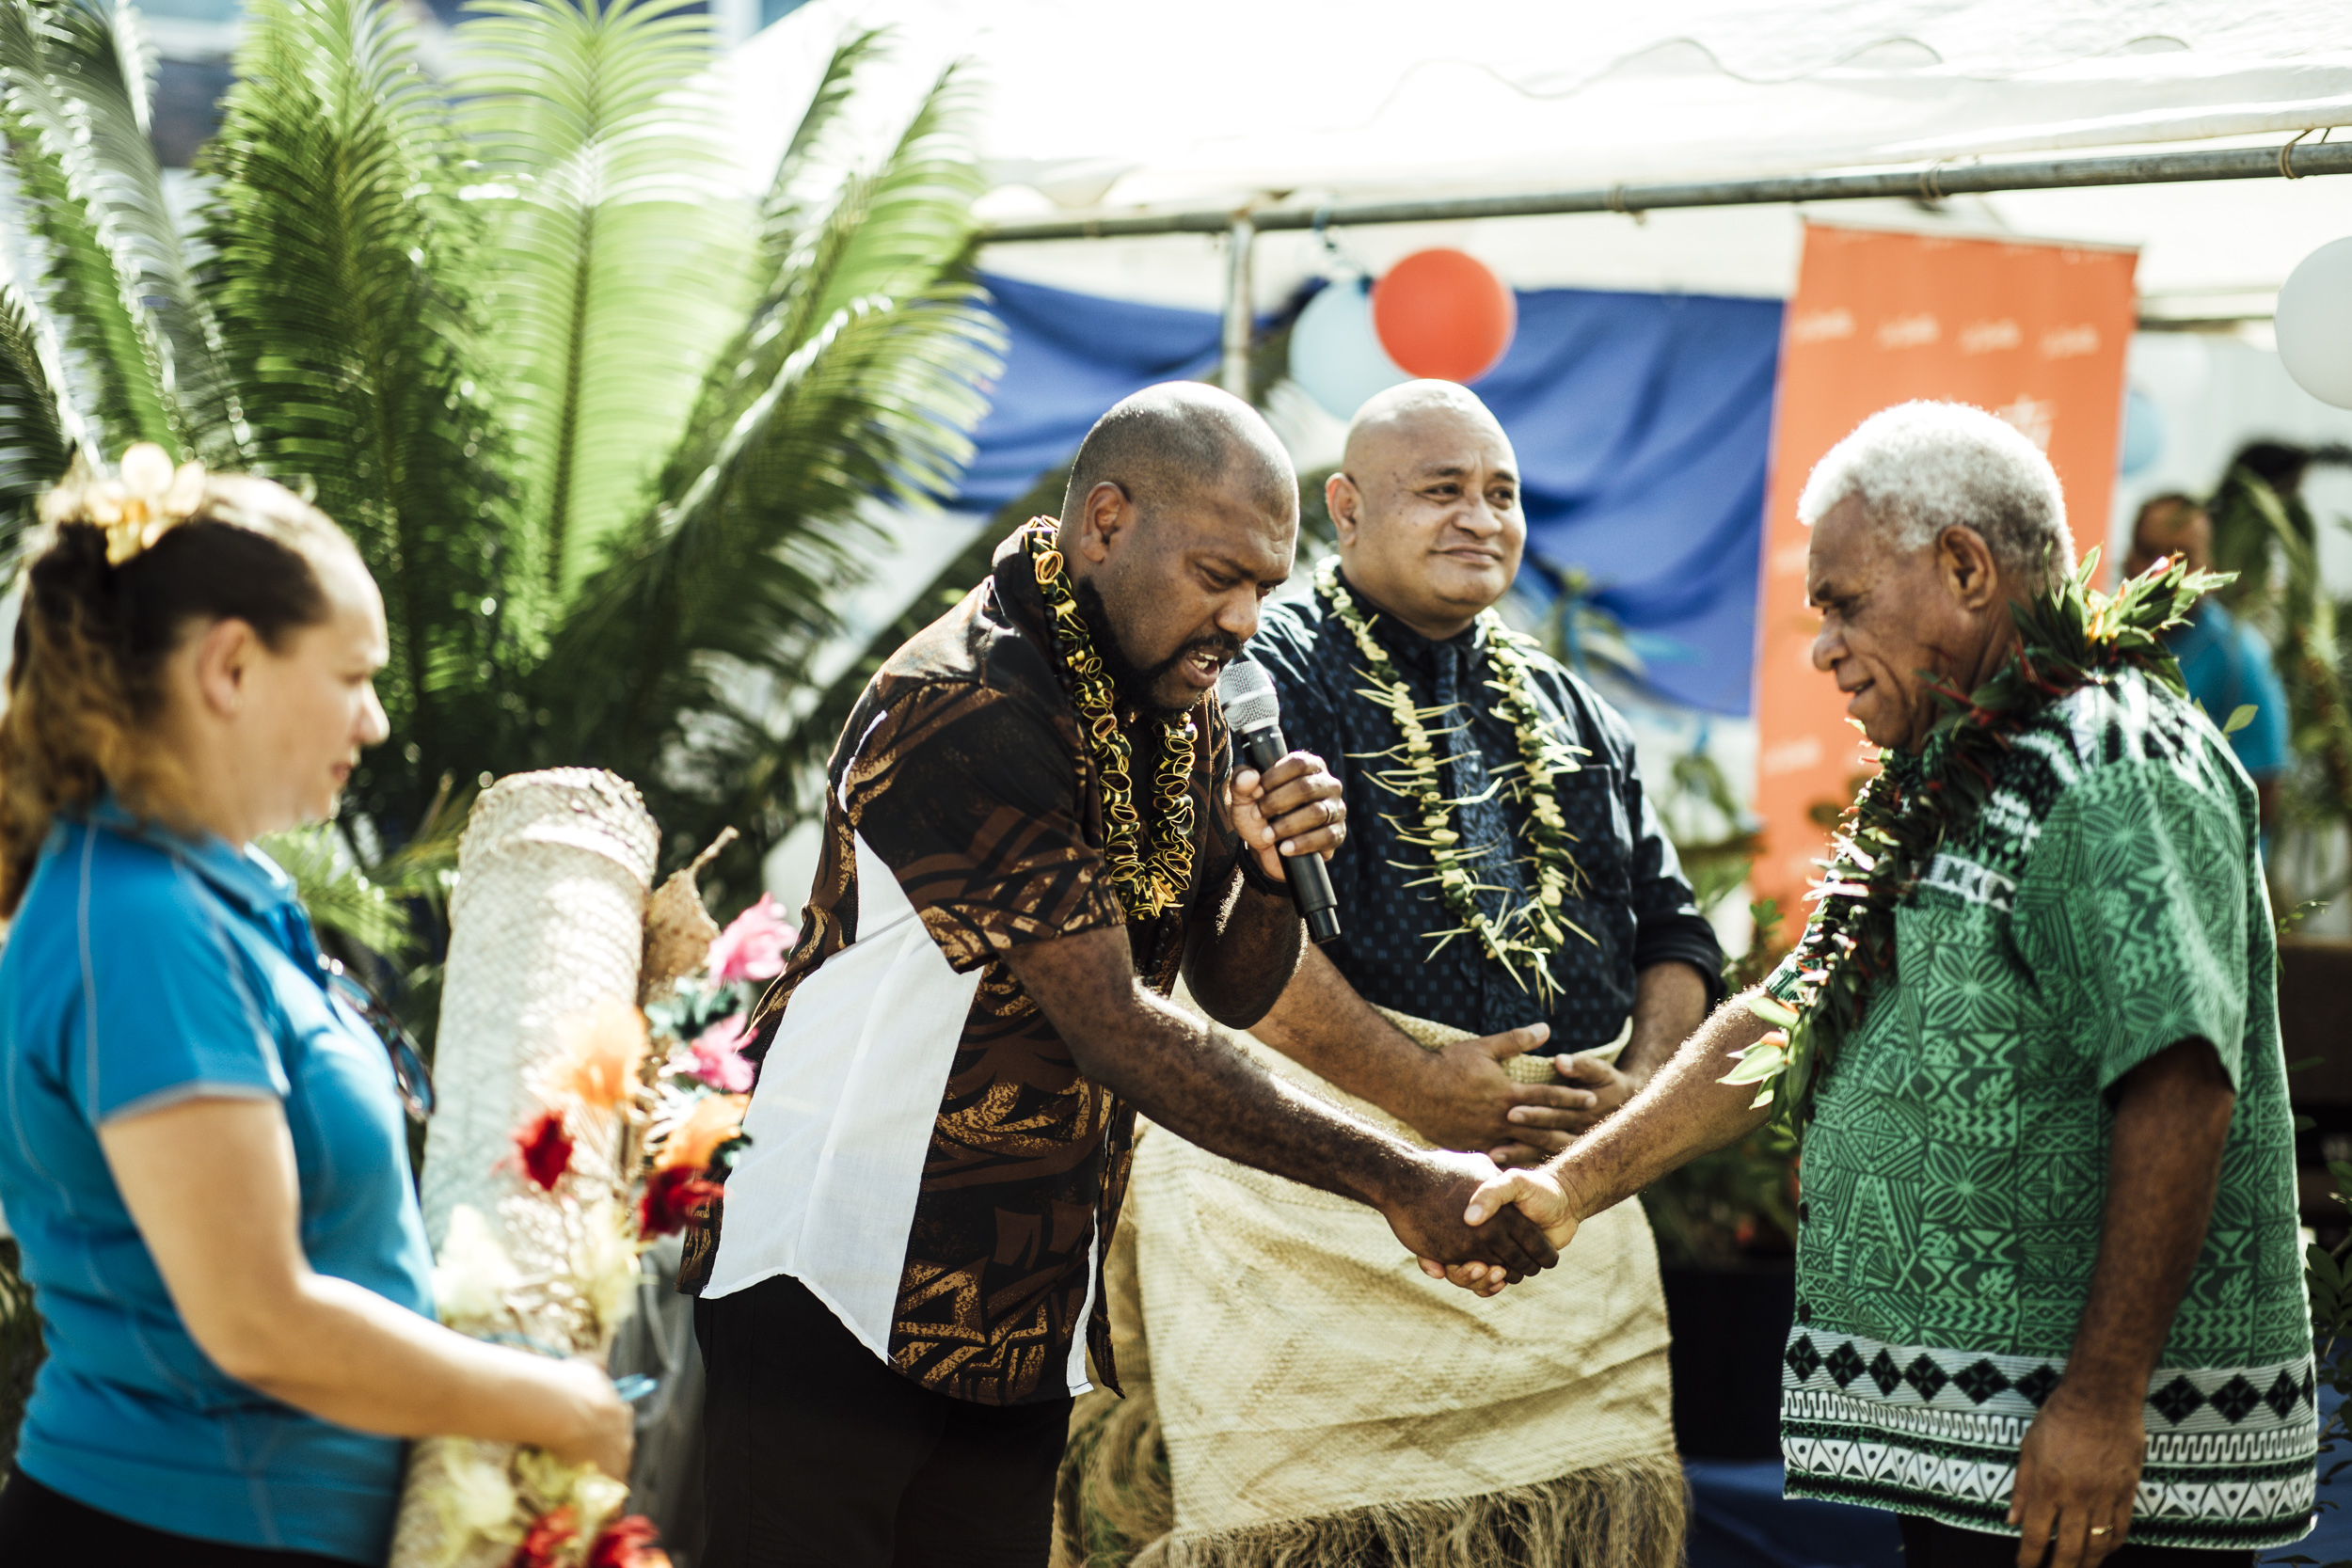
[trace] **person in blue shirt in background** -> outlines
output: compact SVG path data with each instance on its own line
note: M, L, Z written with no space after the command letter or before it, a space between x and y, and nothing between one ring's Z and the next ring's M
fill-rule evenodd
M372 681L389 655L382 599L351 543L326 516L273 483L180 467L151 445L126 452L119 481L79 470L42 499L0 721L0 1204L17 1232L48 1345L0 1501L0 1562L172 1568L383 1562L398 1501L405 1437L444 1433L530 1443L628 1475L630 1416L599 1368L469 1340L432 1320L429 1256L405 1151L402 1100L421 1114L430 1090L343 999L284 873L250 846L258 835L332 816L360 751L388 733Z
M2275 825L2281 780L2290 764L2288 704L2266 642L2211 595L2200 600L2189 621L2164 635L2177 659L2188 692L2217 725L2225 724L2242 705L2254 707L2252 721L2227 736L2237 758L2255 784L2261 823L2266 836ZM2123 571L2126 578L2137 575L2163 556L2185 555L2193 570L2211 569L2213 523L2202 505L2178 493L2153 497L2139 507Z

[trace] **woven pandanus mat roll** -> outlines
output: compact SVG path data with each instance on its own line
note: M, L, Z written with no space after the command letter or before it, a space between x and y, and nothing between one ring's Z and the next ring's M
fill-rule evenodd
M474 803L461 844L435 1064L438 1106L428 1133L421 1192L430 1237L440 1252L453 1207L467 1205L485 1217L525 1285L512 1294L524 1334L540 1346L602 1355L612 1326L588 1327L576 1299L529 1284L569 1275L574 1245L547 1196L522 1180L511 1161L511 1133L541 1103L532 1087L541 1067L565 1045L565 1033L602 1006L636 1004L659 831L633 785L602 770L564 768L500 780ZM412 1445L390 1568L502 1568L516 1553L514 1541L485 1538L465 1523L475 1497L494 1514L506 1494L495 1489L516 1460L514 1446L471 1438L431 1437Z
M647 901L659 847L659 831L633 785L602 769L561 768L511 776L495 784L475 801L462 839L435 1062L439 1106L429 1128L421 1195L430 1239L438 1250L452 1206L466 1202L489 1217L516 1184L513 1172L497 1169L512 1131L530 1106L528 1078L562 1043L562 1027L608 999L635 1004Z

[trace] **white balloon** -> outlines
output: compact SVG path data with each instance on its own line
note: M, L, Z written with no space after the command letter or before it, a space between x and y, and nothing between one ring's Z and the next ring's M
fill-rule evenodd
M2352 409L2352 237L2323 245L2296 266L2280 291L2276 309L2275 326L2278 348L2283 366L2301 388L2332 406Z
M1343 278L1332 281L1306 304L1293 328L1289 350L1291 377L1331 415L1342 420L1351 420L1362 404L1377 393L1410 379L1380 345L1372 316L1368 289L1359 280Z

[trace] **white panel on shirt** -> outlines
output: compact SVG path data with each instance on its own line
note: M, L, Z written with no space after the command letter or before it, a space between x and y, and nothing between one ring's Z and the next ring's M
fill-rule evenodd
M887 1362L898 1294L925 1160L955 1054L979 984L979 971L956 974L905 896L890 868L860 836L855 839L857 937L801 982L790 1000L767 1055L743 1127L752 1143L727 1179L721 1235L705 1297L724 1296L782 1274L801 1280L866 1346Z

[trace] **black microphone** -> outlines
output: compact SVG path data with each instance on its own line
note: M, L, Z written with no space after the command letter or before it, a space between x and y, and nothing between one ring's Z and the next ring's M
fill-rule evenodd
M1218 683L1219 702L1241 755L1263 775L1290 752L1279 726L1279 699L1269 675L1256 663L1239 659L1225 667ZM1315 943L1326 943L1342 935L1334 894L1323 858L1312 852L1284 859L1283 865L1295 905Z

